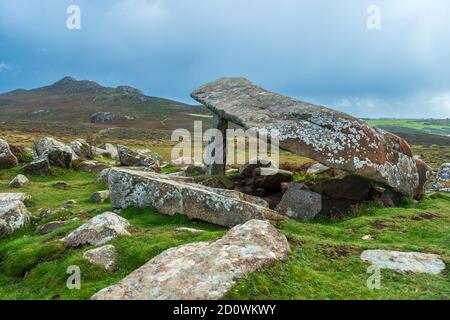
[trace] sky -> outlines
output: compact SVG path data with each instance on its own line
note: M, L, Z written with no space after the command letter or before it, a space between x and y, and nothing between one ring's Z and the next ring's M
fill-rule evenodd
M242 76L267 89L303 100L328 106L359 117L450 118L450 1L443 0L222 0L0 0L0 93L20 88L30 89L50 84L66 76L95 81L106 86L130 85L141 89L148 95L164 97L195 104L188 94L201 85L224 76ZM67 9L71 4L80 7L80 29L67 29Z

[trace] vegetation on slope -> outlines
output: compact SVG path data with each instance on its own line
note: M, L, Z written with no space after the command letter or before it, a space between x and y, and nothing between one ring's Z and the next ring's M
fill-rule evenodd
M371 119L367 121L370 125L379 127L395 129L399 130L404 129L411 129L427 133L439 135L450 136L450 119Z

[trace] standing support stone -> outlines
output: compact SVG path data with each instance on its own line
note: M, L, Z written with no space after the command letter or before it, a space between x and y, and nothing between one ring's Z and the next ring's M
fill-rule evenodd
M207 154L210 158L212 163L206 165L206 171L207 175L211 176L218 175L225 175L225 170L227 155L226 151L227 147L227 140L226 131L228 127L228 121L222 118L215 114L213 118L213 127L221 132L222 136L222 155L219 154L216 147L220 145L215 140L217 136L213 136L208 143L206 150ZM222 157L221 161L216 161L221 155ZM208 149L213 147L213 150Z

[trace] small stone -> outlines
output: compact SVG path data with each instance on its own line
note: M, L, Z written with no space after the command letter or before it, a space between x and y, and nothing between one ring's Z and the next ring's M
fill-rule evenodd
M99 291L90 299L97 300L205 300L222 299L238 280L255 271L272 266L277 261L284 261L288 259L290 250L287 238L267 221L257 220L252 220L233 228L222 238L216 241L193 243L171 248L154 257L144 265L127 276L117 284Z
M65 182L61 181L60 181L53 183L53 185L51 186L58 188L64 189L68 189L69 188L69 184Z
M375 238L371 235L364 235L361 239L365 241L373 241L374 239Z
M291 182L293 178L293 173L289 171L283 170L276 170L268 168L256 168L253 172L253 176L246 179L248 184L251 184L254 189L264 188L267 191L277 192L281 190L281 183Z
M50 233L66 223L67 222L61 221L53 221L41 226L40 226L37 228L35 233L39 235L44 235Z
M107 245L87 251L83 254L83 258L93 264L103 267L107 271L112 272L117 269L117 252L116 248L112 245Z
M23 171L24 173L32 175L47 176L51 174L50 167L48 160L49 159L43 158L31 162L23 167Z
M240 173L242 177L247 178L251 177L254 175L254 171L258 168L268 168L272 166L272 164L270 160L266 158L257 157L252 159L245 164L240 167L239 169L239 173Z
M102 156L102 157L112 159L118 159L118 153L117 149L114 145L110 144L106 144L105 143L104 148L95 148L95 153Z
M110 169L111 168L107 168L103 170L97 175L96 182L101 184L108 185L108 180Z
M98 161L88 160L80 163L76 166L77 170L89 173L100 173L104 170L110 168L110 166Z
M199 234L205 232L204 230L195 229L191 228L182 227L174 229L178 232L189 232L193 234Z
M234 175L239 174L239 169L229 169L225 171L226 175Z
M9 187L14 188L20 188L24 187L30 183L28 182L30 182L26 176L19 174L9 183Z
M195 164L195 160L193 158L185 157L181 157L173 160L171 160L170 164L176 166L188 165Z
M9 145L5 140L1 139L0 140L0 169L8 169L13 167L17 165L18 164L18 160L14 154L12 152Z
M319 194L305 188L302 184L296 183L291 183L287 191L283 196L281 201L278 205L275 210L280 213L286 215L291 218L303 221L304 220L310 220L314 218L322 209L322 196Z
M31 220L31 216L24 204L20 201L16 200L14 201L0 202L0 238L11 234L17 230L29 224Z
M60 240L68 247L77 247L87 245L102 245L120 236L129 236L130 234L127 230L130 226L129 222L125 219L112 212L106 212L94 217L90 220L62 239Z
M266 194L266 190L263 188L257 188L254 193L255 196L260 197L264 197Z
M403 252L383 250L367 250L363 251L360 258L364 261L383 269L387 269L402 272L422 273L439 274L445 269L445 265L438 255L432 254L427 254L415 252Z
M49 209L42 209L40 210L39 211L39 217L43 218L47 218L55 214L56 212L55 210Z
M99 191L92 194L91 199L90 197L91 202L98 203L104 203L109 197L109 190L105 190L103 191Z
M286 193L286 192L289 188L290 183L284 182L282 183L281 184L281 190L282 194Z
M320 163L315 163L317 164L314 164L308 168L306 173L309 174L319 174L327 171L331 169L330 168Z
M147 167L155 171L160 171L160 160L159 155L155 153L148 150L133 150L126 147L122 145L118 145L117 147L119 159L122 166L138 167L141 166Z
M449 192L450 190L450 163L445 163L443 164L442 164L437 173L435 181L433 185L433 189L437 191L444 192Z
M168 174L169 176L174 177L185 177L187 176L185 171L178 171L180 172L176 172Z
M77 202L76 200L70 199L72 200L67 200L64 204L64 208L72 208L76 206Z
M83 139L79 139L72 141L69 145L69 146L78 157L85 159L93 159L94 155L93 148Z
M191 176L196 175L205 175L206 173L205 167L202 165L188 165L184 170L184 171L186 174Z

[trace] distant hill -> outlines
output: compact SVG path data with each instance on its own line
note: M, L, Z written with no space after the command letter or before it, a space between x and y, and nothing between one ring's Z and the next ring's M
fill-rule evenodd
M19 89L0 95L0 130L16 129L30 131L54 132L77 134L104 131L111 128L119 128L118 132L127 131L131 134L138 135L140 130L148 130L168 135L174 128L191 128L194 120L205 120L206 109L200 106L194 106L171 100L162 98L147 96L140 90L129 86L120 86L116 88L105 87L93 81L84 80L79 81L71 77L66 77L48 86L29 90ZM97 115L108 114L107 121L100 123L93 123L92 116L97 113ZM107 130L113 132L116 130Z

